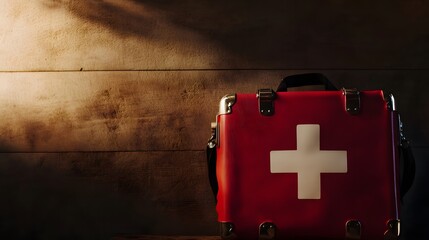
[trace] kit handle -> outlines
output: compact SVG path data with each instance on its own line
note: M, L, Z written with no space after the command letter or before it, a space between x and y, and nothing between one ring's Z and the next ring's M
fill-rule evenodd
M323 74L317 73L306 73L304 74L298 74L285 77L279 85L277 89L277 92L287 92L288 87L289 88L306 86L323 85L325 86L325 90L329 91L333 91L338 90Z

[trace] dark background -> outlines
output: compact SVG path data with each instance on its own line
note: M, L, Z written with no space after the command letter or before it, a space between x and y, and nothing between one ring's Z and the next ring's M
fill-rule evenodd
M0 123L0 235L7 239L105 239L117 234L217 235L215 204L208 182L204 147L210 132L210 122L214 120L220 98L225 94L237 92L254 92L259 88L276 88L283 76L309 72L322 72L338 87L356 88L360 90L381 89L394 95L416 158L416 174L415 183L405 198L402 207L401 227L402 239L410 240L429 239L428 223L429 209L429 162L429 105L427 100L429 69L429 3L424 1L215 1L90 1L40 1L37 8L9 17L25 20L24 13L34 11L43 20L37 20L31 28L40 42L58 41L54 44L39 46L48 50L28 49L29 59L17 50L20 63L4 61L0 66L2 116ZM91 51L101 46L118 53L116 58L106 51L106 58L92 58ZM61 11L65 25L57 26L52 18ZM3 40L14 37L19 43L22 37L3 31ZM67 23L68 19L76 20L80 23ZM21 7L15 3L13 12ZM11 47L2 43L4 49Z

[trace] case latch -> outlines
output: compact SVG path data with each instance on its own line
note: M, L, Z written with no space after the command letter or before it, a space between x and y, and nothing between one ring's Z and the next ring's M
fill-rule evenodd
M274 100L276 96L275 92L271 89L259 89L257 94L259 111L262 115L266 116L270 116L274 114L274 105L273 100Z
M349 114L353 115L357 115L360 111L360 94L358 90L356 89L347 89L343 88L343 93L345 97L345 109Z

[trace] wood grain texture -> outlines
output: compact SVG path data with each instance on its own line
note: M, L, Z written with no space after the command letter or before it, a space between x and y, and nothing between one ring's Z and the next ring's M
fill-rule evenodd
M1 3L2 14L0 18L3 28L0 37L3 47L0 56L0 70L8 71L59 70L102 70L161 69L268 68L307 69L322 68L326 69L363 68L393 69L400 68L429 68L428 28L421 27L428 25L429 3L422 1L351 1L270 1L270 5L257 1L180 1L127 0L117 1L66 1L39 0L29 2L22 0L6 0Z
M116 234L206 235L217 235L217 228L214 198L208 182L205 152L181 152L121 153L56 153L0 154L0 214L1 236L10 239L60 239L71 237L78 239L105 239Z

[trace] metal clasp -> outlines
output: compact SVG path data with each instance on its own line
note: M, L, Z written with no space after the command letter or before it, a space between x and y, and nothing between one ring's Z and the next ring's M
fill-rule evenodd
M356 89L347 89L343 88L342 90L345 97L345 109L349 114L353 115L357 115L360 111L360 94L358 90Z
M270 116L274 114L274 107L273 100L274 100L276 96L275 92L271 89L259 89L257 93L258 103L259 111L262 115L266 116Z

